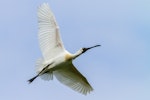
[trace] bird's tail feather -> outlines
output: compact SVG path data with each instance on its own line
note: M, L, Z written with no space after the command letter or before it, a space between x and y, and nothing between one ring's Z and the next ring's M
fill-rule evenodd
M47 80L52 80L53 78L53 73L54 72L50 71L45 72L46 69L52 64L53 64L53 62L47 65L43 63L45 61L42 59L38 59L36 63L36 69L37 75L34 77L28 80L29 83L33 82L39 75L42 79Z
M42 71L45 66L46 65L42 62L45 61L41 58L37 60L36 65L36 69L35 69L37 73L40 73Z
M50 71L46 73L44 73L44 74L40 76L43 80L50 81L48 80L53 80L53 73L54 72Z
M35 69L37 73L38 74L34 77L28 80L29 83L31 83L38 77L40 72L42 71L44 67L43 60L42 58L41 58L37 60L36 65L36 69Z

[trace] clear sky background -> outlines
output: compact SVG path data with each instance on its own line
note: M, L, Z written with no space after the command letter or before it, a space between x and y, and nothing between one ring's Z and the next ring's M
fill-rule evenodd
M150 100L150 0L1 0L0 5L0 100ZM36 75L35 70L35 63L38 58L42 56L40 51L37 37L38 28L37 23L37 7L44 2L48 2L55 16L60 27L61 36L66 49L72 53L75 53L79 48L84 47L92 46L96 44L101 44L102 46L94 49L76 59L73 63L82 74L86 77L95 90L86 96L80 94L61 84L55 79L52 81L44 81L38 78L31 84L27 84L27 80Z

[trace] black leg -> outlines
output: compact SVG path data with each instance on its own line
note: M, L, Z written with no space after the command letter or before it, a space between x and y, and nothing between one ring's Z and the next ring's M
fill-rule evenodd
M43 72L52 64L54 63L52 62L53 63L49 64L44 68L43 68L41 72L37 73L39 74L34 77L28 80L29 83L33 82L41 73L43 74L48 72L49 71Z

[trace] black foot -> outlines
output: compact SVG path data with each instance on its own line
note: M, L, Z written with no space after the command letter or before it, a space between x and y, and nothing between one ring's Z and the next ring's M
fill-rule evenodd
M38 75L28 80L29 84L35 80L38 76Z

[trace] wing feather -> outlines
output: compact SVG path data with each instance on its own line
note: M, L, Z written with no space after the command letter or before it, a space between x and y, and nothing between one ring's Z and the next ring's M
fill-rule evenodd
M39 29L38 36L39 40L40 48L42 52L42 54L44 58L44 60L48 60L58 55L64 51L64 47L62 41L60 37L59 28L57 24L54 16L47 3L45 3L41 5L38 10L38 23Z
M85 77L76 69L72 63L71 61L68 66L65 66L55 71L54 70L54 74L59 81L65 85L73 89L74 90L86 95L86 94L91 92L93 89Z

